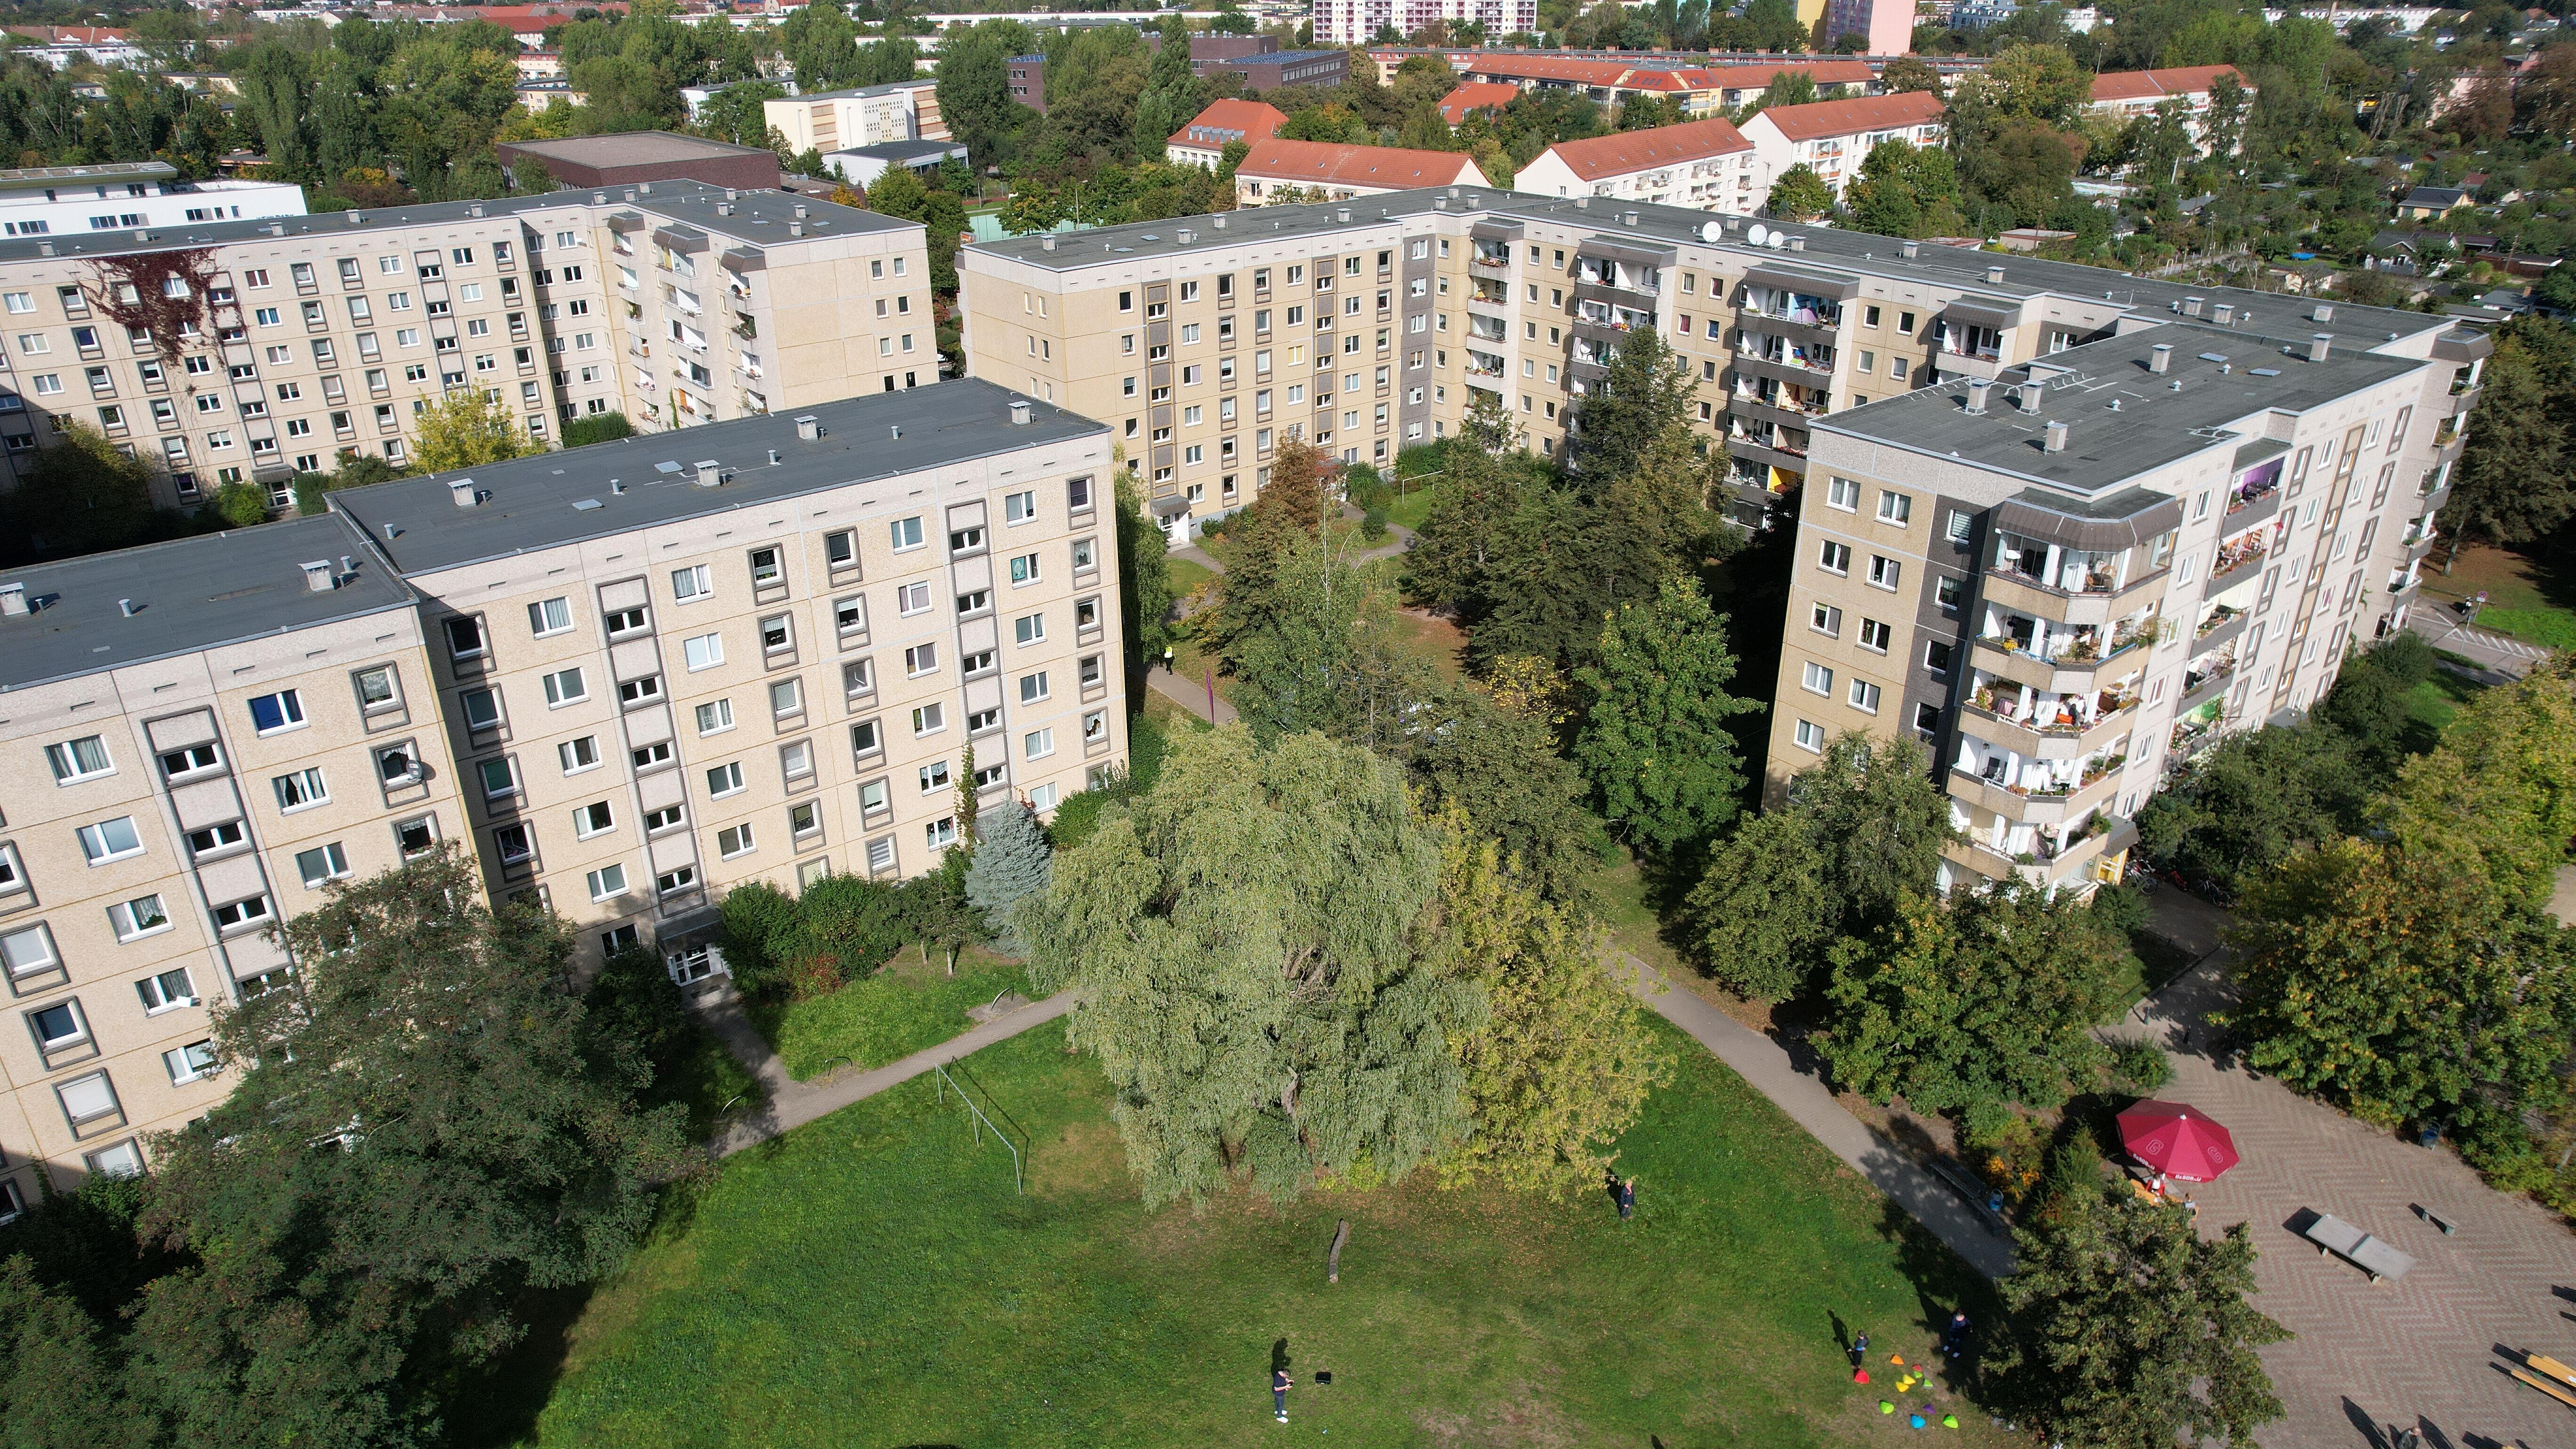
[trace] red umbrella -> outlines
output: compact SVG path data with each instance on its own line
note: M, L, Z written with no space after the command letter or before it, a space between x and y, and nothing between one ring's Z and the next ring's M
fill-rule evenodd
M2186 1105L2152 1099L2139 1102L2117 1117L2124 1146L2135 1160L2152 1170L2180 1180L2205 1182L2216 1178L2240 1161L2228 1129Z

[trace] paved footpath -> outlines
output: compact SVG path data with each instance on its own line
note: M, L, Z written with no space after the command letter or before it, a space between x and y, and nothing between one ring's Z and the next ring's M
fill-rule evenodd
M1771 1039L1734 1020L1696 994L1671 984L1649 964L1623 951L1625 971L1614 967L1628 988L1669 1021L1694 1038L1979 1271L1994 1279L2013 1271L2010 1240L1995 1233L1954 1192L1839 1104L1822 1081L1795 1068L1787 1052Z
M769 1097L763 1110L728 1125L709 1146L715 1156L725 1156L767 1140L1003 1040L1063 1016L1074 1004L1074 992L1063 991L1042 1001L1030 1003L974 1027L957 1037L871 1070L801 1082L793 1079L742 1010L739 1000L728 993L699 1006L705 1024L760 1079Z
M2397 1426L2416 1428L2428 1449L2576 1446L2576 1414L2506 1376L2497 1348L2576 1358L2576 1237L2555 1216L2521 1198L2492 1191L2447 1148L2426 1150L2247 1072L2222 1053L2213 1059L2207 1013L2225 1006L2224 954L2189 971L2122 1024L2117 1034L2152 1039L2167 1049L2175 1077L2156 1096L2192 1104L2229 1128L2243 1160L2216 1182L2192 1187L2204 1237L2246 1221L2257 1250L2255 1305L2297 1335L2261 1353L2287 1414L2256 1433L2264 1449L2389 1449ZM2338 1259L2324 1258L2287 1226L2302 1209L2334 1214L2419 1260L2402 1280L2377 1284ZM2160 929L2202 937L2224 914L2167 888L2152 899ZM2418 1204L2455 1224L2449 1237L2414 1213Z

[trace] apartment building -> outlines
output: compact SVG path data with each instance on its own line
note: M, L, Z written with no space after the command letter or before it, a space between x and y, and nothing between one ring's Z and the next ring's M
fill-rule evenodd
M509 405L537 439L576 417L619 410L646 431L689 426L936 381L938 366L924 231L919 224L775 192L726 190L689 181L518 198L0 242L0 482L73 421L101 430L118 446L159 463L156 503L191 506L230 481L257 482L283 507L296 471L329 471L344 450L408 463L415 416L451 391L472 387Z
M1479 184L1484 180L1472 156L1463 153L1269 138L1254 142L1234 173L1238 202L1249 207L1275 204L1284 196L1341 200L1395 191L1456 184Z
M1274 138L1287 119L1278 109L1263 102L1221 98L1212 102L1182 128L1167 139L1165 161L1173 165L1199 165L1214 171L1221 163L1224 146L1240 140L1249 144Z
M1481 391L1513 413L1528 446L1553 454L1563 446L1581 399L1625 340L1652 327L1680 354L1696 381L1691 426L1730 462L1726 507L1748 527L1784 522L1809 471L1810 433L1827 415L1938 382L2000 378L2007 369L2112 334L2200 316L2243 327L2287 313L2284 298L2124 277L2079 265L1654 205L1457 187L974 244L960 251L961 315L971 372L1111 422L1173 539L1251 500L1276 442L1294 432L1348 460L1386 463L1401 447L1446 436ZM2339 347L2422 350L2444 323L2416 312L2334 307Z
M19 788L0 820L0 960L27 1031L0 1039L0 1214L24 1205L43 1170L57 1183L142 1166L141 1134L175 1127L219 1099L204 1004L260 988L292 964L263 928L312 907L328 881L382 871L447 839L470 841L493 899L530 896L577 924L582 957L652 943L684 981L722 970L710 945L723 892L750 879L793 890L830 871L900 878L933 868L956 837L960 788L1049 810L1126 760L1109 441L1101 424L970 381L828 403L809 410L332 494L332 513L24 570L0 582L0 780Z
M2232 79L2249 103L2256 88L2231 65L2218 65L2097 74L2091 84L2092 109L2124 120L2152 115L2169 102L2182 105L2185 128L2195 141L2201 143L2220 77Z
M1730 120L1715 118L1553 144L1514 177L1514 190L1542 195L1586 195L1618 201L1634 201L1750 216L1762 205L1766 194L1756 188L1755 151Z
M65 1188L87 1174L139 1171L144 1133L175 1128L218 1101L230 1085L213 1071L207 1004L263 989L289 962L264 928L316 904L327 881L381 871L466 830L415 597L343 518L313 517L26 569L0 579L0 775L9 795L0 837L0 959L22 1028L0 1033L0 1215L13 1215L40 1192L38 1174Z
M1910 53L1916 13L1912 0L1827 0L1824 33L1835 41L1854 34L1863 38L1867 55L1891 57Z
M1672 62L1607 59L1578 53L1468 52L1457 65L1463 78L1473 82L1509 85L1524 91L1569 89L1613 108L1635 94L1678 103L1692 118L1706 117L1747 104L1758 97L1780 73L1795 72L1812 78L1821 97L1862 96L1876 87L1876 73L1866 62L1844 58L1734 66L1699 66Z
M1928 92L1907 93L1767 108L1744 123L1743 132L1755 149L1763 190L1792 168L1803 164L1813 170L1838 197L1872 151L1882 144L1900 140L1922 147L1938 146L1944 133L1942 101Z
M2434 319L2371 350L2338 346L2331 307L2278 311L2257 331L2220 306L2195 318L2116 334L2025 363L1998 380L1968 377L1839 412L1815 425L1766 776L1774 796L1841 731L1925 740L1965 842L1949 850L1943 885L2012 879L2077 891L2119 878L2140 804L2174 771L2229 729L2294 719L2330 687L2346 654L2401 622L2491 341Z
M1314 43L1331 47L1369 44L1387 26L1409 36L1437 20L1450 24L1476 24L1497 41L1514 34L1535 34L1539 28L1536 0L1319 0L1312 9Z
M295 184L221 179L189 183L178 181L175 166L158 160L81 166L0 169L0 237L14 238L124 230L307 214L303 190Z
M773 99L763 102L765 123L786 137L790 151L828 151L887 142L952 139L939 111L934 79L920 79Z

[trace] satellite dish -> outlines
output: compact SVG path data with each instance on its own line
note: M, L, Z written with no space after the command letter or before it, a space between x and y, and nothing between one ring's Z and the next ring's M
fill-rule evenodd
M1770 249L1784 249L1788 240L1786 233L1774 231L1769 236L1767 244Z
M1718 241L1722 234L1722 226L1718 221L1712 220L1703 224L1699 232L1701 239L1705 242L1713 243Z
M1754 247L1763 247L1772 234L1768 228L1757 222L1751 226L1747 234L1747 242Z

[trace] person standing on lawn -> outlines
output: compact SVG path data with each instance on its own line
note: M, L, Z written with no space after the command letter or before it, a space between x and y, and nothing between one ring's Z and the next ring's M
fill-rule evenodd
M1286 1394L1293 1385L1293 1378L1285 1367L1274 1368L1271 1385L1274 1396L1274 1407L1276 1422L1284 1424L1288 1422L1286 1406Z
M1855 1369L1859 1369L1864 1363L1869 1341L1868 1335L1863 1331L1855 1334L1848 1352Z
M1971 1332L1971 1323L1963 1310L1955 1310L1945 1333L1942 1345L1943 1354L1953 1360L1960 1359L1968 1349Z
M1618 1193L1618 1205L1620 1220L1626 1222L1632 1219L1635 1199L1635 1177L1631 1176L1621 1180Z

